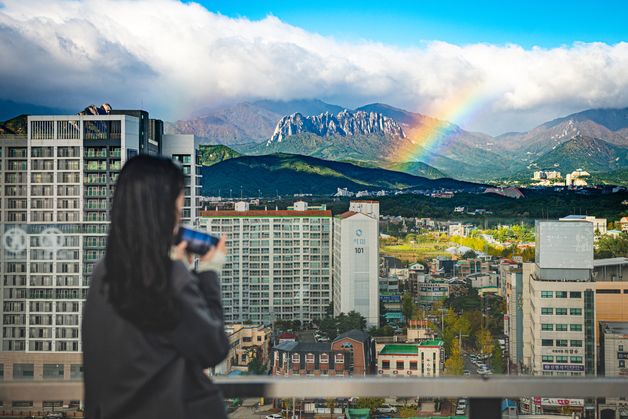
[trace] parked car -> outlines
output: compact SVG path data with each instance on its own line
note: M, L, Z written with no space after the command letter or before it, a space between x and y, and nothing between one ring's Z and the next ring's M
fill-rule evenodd
M397 408L388 404L384 404L375 410L379 413L397 413Z
M276 414L272 414L265 416L265 419L282 419L282 415L280 414L274 413Z
M463 408L457 408L455 414L458 415L464 415L465 413L465 409Z
M464 370L464 376L470 376L470 371L468 370Z
M62 412L49 412L43 417L46 419L62 419L66 417L64 413Z

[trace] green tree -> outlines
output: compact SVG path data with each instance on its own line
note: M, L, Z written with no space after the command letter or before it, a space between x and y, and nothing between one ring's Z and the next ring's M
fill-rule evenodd
M477 258L477 253L473 250L468 250L462 255L462 259L473 259Z
M607 236L603 236L599 239L595 253L595 258L627 257L628 257L628 234L622 233L617 237Z
M494 373L499 374L503 374L504 372L504 360L502 351L500 346L498 345L494 345L492 360L491 365Z
M407 292L403 294L401 304L402 305L401 310L403 315L406 320L406 324L411 319L414 313L415 307L412 296L409 292Z
M356 404L358 408L363 409L368 409L372 412L373 412L384 404L384 399L382 398L368 397L363 397L365 398L360 398L358 399Z
M267 372L266 366L262 363L261 362L258 357L255 357L249 362L248 366L248 370L249 374L254 375L265 375Z
M333 416L336 405L336 399L332 398L328 398L330 399L326 399L326 405L330 410L330 418L334 417Z
M321 320L320 325L320 329L323 334L327 336L331 339L334 339L338 335L338 331L337 324L335 319L331 317L326 317Z

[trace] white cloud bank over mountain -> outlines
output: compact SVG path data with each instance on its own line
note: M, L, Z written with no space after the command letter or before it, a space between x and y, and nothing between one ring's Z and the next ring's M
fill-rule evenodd
M370 41L348 42L308 32L271 16L258 21L231 18L210 12L200 5L172 0L42 0L0 0L0 97L66 108L107 100L117 107L142 105L153 113L165 118L180 118L195 110L242 100L270 99L320 98L348 106L377 101L432 115L451 118L457 115L456 110L475 109L469 118L460 120L464 127L494 133L505 130L524 129L553 117L586 108L628 106L628 44L581 43L549 49L538 48L526 49L516 45L477 44L461 46L435 41L426 42L413 48L401 48Z

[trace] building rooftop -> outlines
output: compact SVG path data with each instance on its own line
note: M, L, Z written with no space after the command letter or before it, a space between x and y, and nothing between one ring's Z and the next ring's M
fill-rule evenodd
M380 354L383 355L414 355L418 354L418 349L419 345L415 344L387 344L381 349Z
M592 262L594 267L608 266L619 265L628 263L628 258L624 257L616 257L614 258L596 259Z
M351 211L346 211L346 212L339 214L335 217L345 219L355 215L359 213Z
M438 346L442 346L444 345L444 341L440 339L432 339L434 340L429 340L421 342L420 345L420 346L427 347Z
M327 342L283 342L273 348L281 351L294 352L331 352L331 343Z
M601 322L603 329L604 333L615 334L628 335L628 322Z
M293 210L249 210L245 211L225 210L220 210L216 211L200 211L200 217L216 218L233 217L241 218L239 217L295 217L299 218L306 217L331 217L333 213L329 210L307 210L303 211Z
M346 332L338 336L333 340L336 341L345 338L349 338L355 340L359 342L364 342L368 341L369 337L369 335L368 334L364 332L359 330L354 329Z

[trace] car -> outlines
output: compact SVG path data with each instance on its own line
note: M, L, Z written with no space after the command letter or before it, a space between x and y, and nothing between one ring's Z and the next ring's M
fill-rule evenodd
M64 413L62 412L49 412L43 417L46 419L62 419L66 417Z
M282 415L280 414L274 413L276 414L272 414L265 416L265 419L282 419Z
M465 409L463 408L457 408L455 414L458 415L464 415L465 413Z
M466 407L467 403L467 400L465 399L460 399L458 402L458 407Z
M464 372L464 376L469 376L471 375L470 371L466 370Z
M377 412L380 413L397 413L397 408L388 404L384 404L376 409Z
M317 339L318 342L328 342L331 340L328 337L324 336L321 337Z

